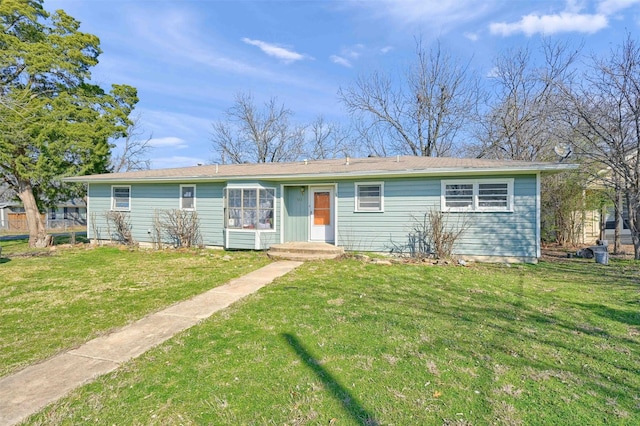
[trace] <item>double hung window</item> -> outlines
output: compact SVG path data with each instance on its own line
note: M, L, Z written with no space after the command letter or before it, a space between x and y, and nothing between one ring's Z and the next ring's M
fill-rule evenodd
M130 196L131 186L112 186L112 202L111 209L118 211L130 211L131 198Z
M195 192L196 188L195 185L180 185L180 208L183 210L195 210Z
M383 212L383 195L384 187L383 183L355 183L355 210L358 212Z

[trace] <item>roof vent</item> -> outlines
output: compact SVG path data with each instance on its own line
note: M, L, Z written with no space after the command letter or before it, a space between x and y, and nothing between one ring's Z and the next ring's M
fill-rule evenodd
M304 164L307 165L308 165L308 160L306 159L304 159Z
M346 161L345 165L349 165L350 163L350 157L348 156L346 157Z
M399 163L400 161L400 156L398 155L396 155L396 162Z

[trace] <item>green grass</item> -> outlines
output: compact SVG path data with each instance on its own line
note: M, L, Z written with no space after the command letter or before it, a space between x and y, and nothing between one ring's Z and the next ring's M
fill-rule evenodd
M226 253L221 251L157 252L141 250L121 250L116 247L88 249L59 249L54 252L44 251L26 251L26 241L2 241L3 251L0 263L0 376L73 347L176 302L198 294L268 263L265 255L249 252Z
M355 259L307 264L251 296L91 384L77 390L28 420L28 424L142 424L146 425L203 424L469 425L640 424L640 264L616 261L609 267L575 260L522 266L476 265L468 268L362 264Z

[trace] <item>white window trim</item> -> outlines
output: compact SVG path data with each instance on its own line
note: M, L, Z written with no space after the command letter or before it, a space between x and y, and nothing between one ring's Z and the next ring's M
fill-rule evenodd
M179 208L180 210L191 211L195 211L196 209L196 197L197 191L196 184L181 184L180 186L179 201ZM193 187L193 207L191 208L183 208L183 187Z
M132 196L131 195L131 185L112 185L111 188L111 210L114 211L131 211ZM116 205L116 200L114 196L114 189L117 188L128 188L129 190L129 197L128 208L116 208L115 203Z
M247 185L237 184L229 184L224 188L223 197L223 204L225 212L225 216L223 220L224 229L228 232L237 232L260 233L273 233L277 232L276 225L275 216L277 209L278 202L277 189L274 187L268 187L260 185L251 184ZM251 229L231 227L228 226L228 214L226 211L228 208L227 202L228 202L228 189L237 189L274 190L274 215L273 219L274 221L272 229L252 228Z
M369 213L384 213L384 182L380 181L374 182L354 182L354 212ZM358 190L359 186L374 186L379 184L380 188L380 210L363 210L359 208Z
M468 179L450 180L441 180L441 210L444 212L514 212L514 178L505 178L503 179L476 179L472 180ZM507 208L485 207L480 207L478 202L479 198L479 184L491 184L494 183L507 184ZM464 185L462 184L473 185L472 205L469 207L446 208L446 186L449 185Z

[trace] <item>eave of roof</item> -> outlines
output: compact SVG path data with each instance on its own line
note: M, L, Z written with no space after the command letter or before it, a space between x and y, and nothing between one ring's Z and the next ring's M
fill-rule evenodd
M268 181L312 181L334 179L394 177L443 176L462 175L471 176L495 174L556 173L577 168L572 164L471 159L412 157L397 157L354 159L342 159L280 163L227 165L214 165L169 169L162 169L123 173L71 177L62 179L67 182L105 183L142 182L191 182L206 181L210 182L225 181L261 180Z

